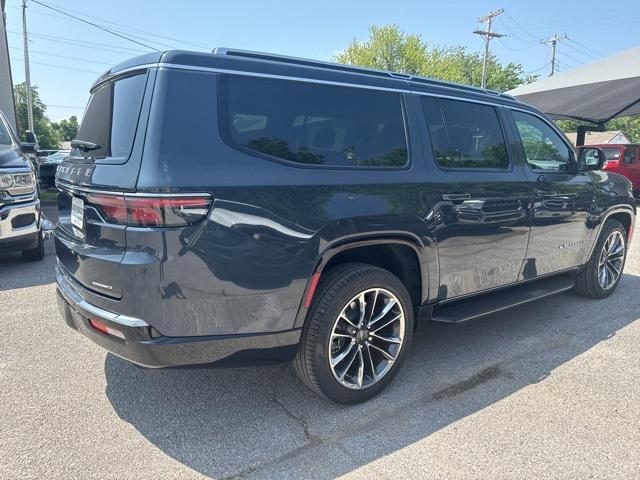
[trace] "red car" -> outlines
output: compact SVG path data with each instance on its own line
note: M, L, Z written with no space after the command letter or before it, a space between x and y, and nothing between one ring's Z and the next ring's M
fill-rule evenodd
M623 175L629 179L633 185L634 196L640 197L640 145L632 144L599 144L594 145L604 150L607 160L603 170L612 171Z

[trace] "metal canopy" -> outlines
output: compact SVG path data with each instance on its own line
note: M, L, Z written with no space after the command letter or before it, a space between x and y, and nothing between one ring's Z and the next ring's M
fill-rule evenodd
M640 114L640 46L563 73L521 86L506 93L515 96L521 101L534 106L555 119L575 119L598 124L602 124L615 117Z

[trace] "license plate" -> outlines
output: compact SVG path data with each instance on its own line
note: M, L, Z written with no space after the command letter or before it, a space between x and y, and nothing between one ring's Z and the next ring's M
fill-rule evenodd
M72 225L82 231L84 223L84 201L81 199L76 197L72 197L71 216L71 221Z

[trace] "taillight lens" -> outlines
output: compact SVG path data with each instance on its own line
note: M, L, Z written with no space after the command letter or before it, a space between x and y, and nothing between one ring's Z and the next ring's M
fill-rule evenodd
M200 222L206 217L212 202L211 196L167 197L141 197L92 194L87 196L86 202L98 210L106 222L129 226L144 227L171 227L191 225Z

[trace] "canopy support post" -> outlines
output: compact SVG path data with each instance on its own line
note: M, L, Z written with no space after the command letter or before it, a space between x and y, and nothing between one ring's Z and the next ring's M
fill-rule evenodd
M582 146L585 142L586 132L589 131L604 132L605 130L604 123L599 123L595 125L580 125L577 127L577 131L576 146Z

